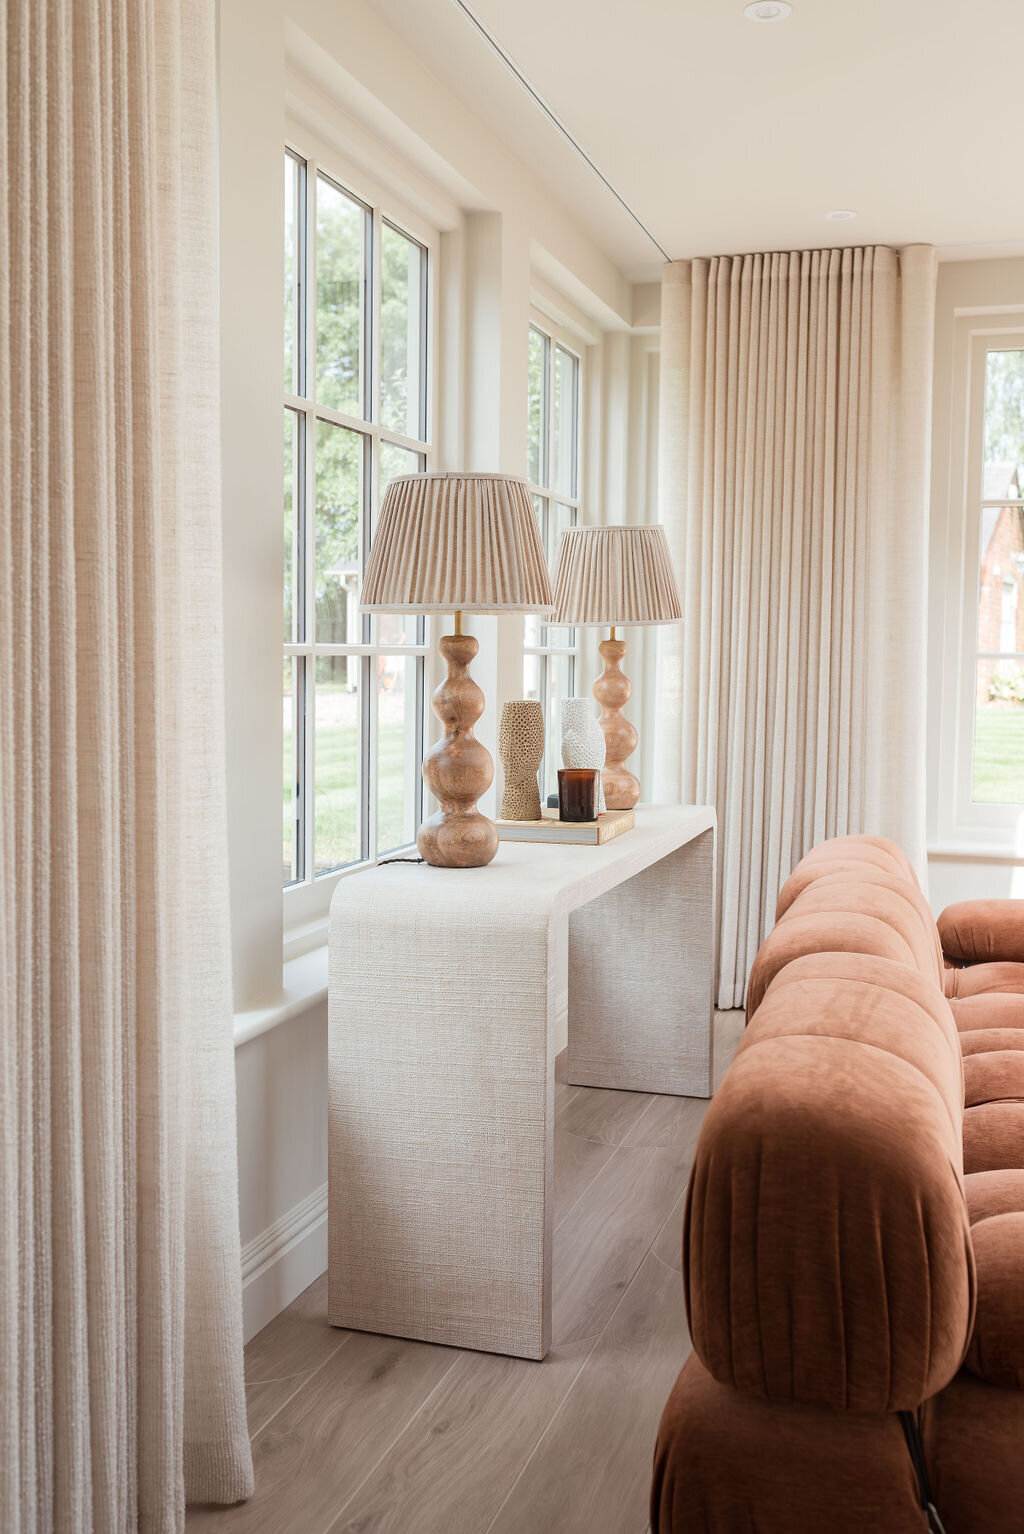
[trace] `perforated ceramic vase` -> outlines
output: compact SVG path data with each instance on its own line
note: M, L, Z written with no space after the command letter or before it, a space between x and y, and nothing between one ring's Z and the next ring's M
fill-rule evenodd
M580 698L573 698L562 701L561 708L562 755L563 766L569 768L596 768L601 772L605 765L606 745L604 734L588 700ZM597 813L606 813L604 790L599 776Z
M499 734L499 753L504 769L504 787L501 805L501 818L507 820L528 821L541 819L541 806L538 782L538 773L544 754L544 722L542 704L536 700L519 699L506 702L502 711Z

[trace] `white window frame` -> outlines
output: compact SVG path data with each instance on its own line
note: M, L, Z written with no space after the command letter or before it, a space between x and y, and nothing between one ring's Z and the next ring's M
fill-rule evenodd
M988 804L973 801L973 768L977 663L984 656L978 649L980 543L984 508L993 504L982 499L986 354L991 350L1024 349L1024 313L1007 311L980 315L960 314L955 319L951 419L954 427L949 450L949 503L946 550L951 578L947 580L942 677L952 679L952 697L943 686L939 740L939 787L940 843L1011 848L1024 822L1024 806L1017 804Z
M307 471L315 462L316 426L320 420L355 431L363 438L363 484L358 535L361 561L368 555L367 510L380 505L380 443L385 442L417 453L426 472L434 466L438 436L437 405L439 232L390 191L304 129L289 126L282 149L303 164L306 184L303 271L307 292L303 341L306 361L305 395L283 392L283 407L297 411L303 423L305 473L298 476L305 536L301 552L307 627L304 641L283 643L284 656L304 659L305 681L300 691L302 772L299 778L297 821L303 840L302 878L284 886L286 957L289 951L288 932L324 920L337 880L377 863L377 718L376 657L400 655L413 659L416 679L416 763L414 820L417 828L424 814L424 790L419 770L426 738L426 661L431 652L429 626L423 618L416 619L415 643L378 643L375 638L376 624L364 617L361 643L318 643L315 634L315 474ZM320 173L369 212L368 274L372 286L368 340L370 420L350 415L316 401L316 209L309 195ZM351 863L315 874L315 670L318 657L357 656L361 662L359 766L359 857ZM426 255L423 373L425 437L416 440L380 425L380 244L383 225L389 224L421 246ZM400 855L404 848L387 848L384 856Z
M584 347L566 330L537 309L530 308L529 330L538 332L547 339L547 383L541 449L541 484L529 480L530 465L525 466L530 492L540 510L541 539L553 575L558 552L554 504L570 508L570 525L578 526L583 495L584 449L583 437ZM552 762L560 766L560 754L548 722L549 687L552 660L558 657L568 658L569 697L575 696L580 660L579 630L527 618L525 627L524 658L524 694L526 690L526 656L537 659L538 695L545 712L545 755L539 772L543 802L553 789ZM573 495L567 495L554 490L554 424L557 348L570 354L577 363L574 435L575 461Z

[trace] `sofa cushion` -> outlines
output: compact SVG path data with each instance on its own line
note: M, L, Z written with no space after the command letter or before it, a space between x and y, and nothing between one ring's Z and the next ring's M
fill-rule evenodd
M1024 1099L1024 1049L993 1050L973 1053L963 1058L964 1105L970 1107L977 1104L1005 1099Z
M891 1414L842 1413L796 1404L768 1403L743 1395L714 1380L691 1353L663 1411L655 1449L650 1507L650 1534L848 1534L924 1534L916 1482L898 1417ZM975 1527L965 1521L959 1528L963 1532Z
M794 981L788 974L764 999L704 1120L688 1194L684 1239L684 1281L694 1349L714 1378L752 1395L865 1411L910 1409L953 1377L966 1349L973 1305L973 1264L955 1124L958 1064L951 1021L938 1025L928 1005L911 1021L915 1004L888 991L892 965L881 965L876 984L842 975ZM850 966L850 955L837 954L826 958Z
M950 905L939 916L937 926L944 952L957 963L971 965L981 962L1004 961L1024 962L1024 899L976 899Z
M1024 1051L1024 1026L1017 1028L1010 1027L998 1028L979 1028L960 1034L960 1045L964 1059L972 1055L995 1051L1017 1050Z
M1007 1389L1024 1389L1024 1209L990 1216L973 1225L971 1232L975 1253L977 1297L974 1327L965 1362L969 1369L990 1384Z
M965 1108L963 1123L963 1163L965 1173L1024 1167L1024 1101L992 1101Z
M964 1035L975 1030L1006 1029L1024 1029L1024 994L1007 994L996 992L989 992L963 998L951 997L950 1004L953 1017L959 1032Z
M909 943L888 921L859 913L831 912L813 912L807 915L792 913L778 923L762 945L753 964L747 986L746 1008L748 1021L754 1016L769 985L779 971L800 956L812 953L850 953L874 956L915 967L914 951Z
M902 878L915 885L917 881L911 864L898 846L884 838L868 836L848 836L821 843L805 855L792 871L779 893L775 916L777 922L799 894L817 880L834 873L882 872Z
M970 1221L973 1225L994 1215L1024 1210L1024 1168L1013 1168L973 1173L965 1177L964 1187Z
M916 876L912 863L898 843L882 836L864 833L834 837L818 843L806 853L797 866L850 857L861 859L916 883Z
M949 1005L930 982L913 967L870 956L830 953L801 956L774 978L766 997L774 1006L760 1010L755 1024L746 1030L736 1054L768 1039L799 1036L843 1038L891 1053L913 1065L930 1080L944 1102L950 1123L949 1155L959 1169L962 1163L963 1060ZM844 1005L838 1010L833 1004L837 981L843 988Z
M966 968L946 969L943 976L945 993L949 998L968 998L987 993L1011 993L1024 996L1024 963L1007 962L978 963Z
M780 921L815 912L854 912L873 916L886 921L905 938L914 953L917 967L938 986L942 987L944 964L936 927L930 910L918 887L905 879L879 870L873 870L860 874L845 872L826 875L796 897Z
M1015 1534L1020 1529L1024 1495L1024 1391L1003 1391L994 1389L965 1369L945 1390L924 1403L921 1414L923 1443L934 1498L948 1534ZM923 1518L920 1534L926 1534Z

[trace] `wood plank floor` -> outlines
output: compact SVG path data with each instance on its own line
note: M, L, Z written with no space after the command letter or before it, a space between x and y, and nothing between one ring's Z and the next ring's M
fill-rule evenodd
M325 1274L246 1347L247 1396L256 1470L256 1495L234 1508L193 1507L188 1511L187 1534L522 1534L644 1534L653 1439L664 1402L689 1349L681 1287L681 1231L686 1182L706 1101L568 1086L562 1057L556 1090L553 1336L549 1357L537 1363L330 1328L327 1324ZM716 1016L716 1079L720 1078L742 1032L741 1012Z

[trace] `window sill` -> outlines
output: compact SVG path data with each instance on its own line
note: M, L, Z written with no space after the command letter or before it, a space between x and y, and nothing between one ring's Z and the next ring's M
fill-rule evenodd
M1024 850L1016 851L1012 846L1005 843L979 842L956 842L950 841L931 844L927 850L927 857L945 861L969 861L1006 864L1024 864Z
M269 1006L234 1013L234 1044L237 1048L327 1000L328 949L324 944L289 960L284 964L282 996Z

